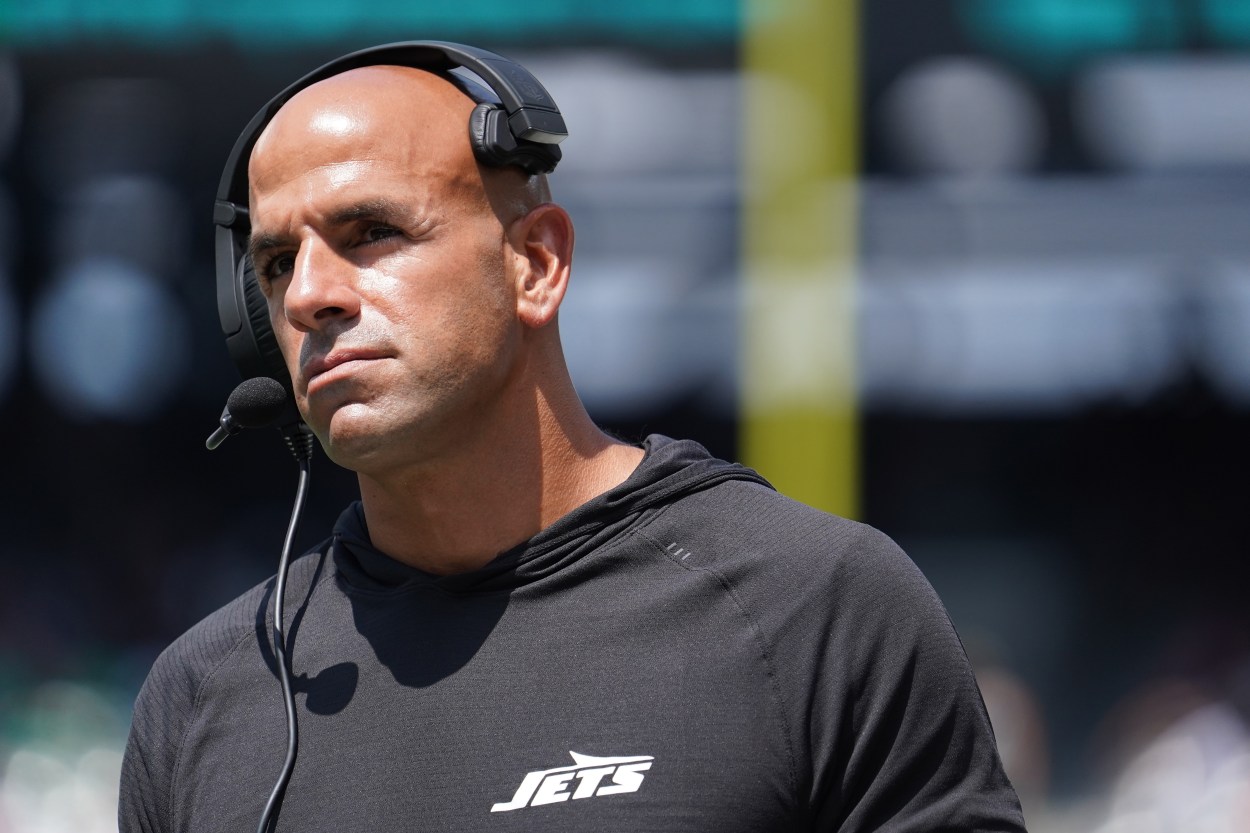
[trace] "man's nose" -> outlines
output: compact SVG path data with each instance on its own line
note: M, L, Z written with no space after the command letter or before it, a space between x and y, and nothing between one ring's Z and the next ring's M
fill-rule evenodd
M355 266L323 241L314 238L306 242L297 253L291 280L284 298L284 306L287 319L297 329L308 331L319 329L338 319L355 317L360 311Z

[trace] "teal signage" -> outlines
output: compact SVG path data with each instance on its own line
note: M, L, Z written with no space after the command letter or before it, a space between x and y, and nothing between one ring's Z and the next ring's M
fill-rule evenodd
M961 0L957 8L966 31L980 47L1042 77L1059 77L1094 56L1120 52L1140 53L1178 51L1195 48L1243 49L1250 46L1250 0Z
M632 0L622 3L563 0L372 0L357 3L350 0L0 0L0 39L9 43L36 44L72 40L121 40L162 43L225 37L257 46L279 49L316 41L350 38L443 37L470 35L495 39L604 38L651 38L664 42L697 39L730 39L737 35L739 0Z

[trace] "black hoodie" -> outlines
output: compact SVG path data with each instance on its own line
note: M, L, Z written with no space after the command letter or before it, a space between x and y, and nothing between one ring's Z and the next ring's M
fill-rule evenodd
M810 509L778 494L750 469L711 458L701 446L649 437L644 460L630 478L474 572L439 577L402 565L372 548L359 503L344 511L330 539L291 565L287 618L301 737L297 762L276 830L551 831L1023 831L1016 795L1002 772L981 698L957 637L928 583L892 541L871 528ZM254 829L285 753L284 715L269 643L272 579L207 618L161 654L140 694L123 765L120 830L210 832Z

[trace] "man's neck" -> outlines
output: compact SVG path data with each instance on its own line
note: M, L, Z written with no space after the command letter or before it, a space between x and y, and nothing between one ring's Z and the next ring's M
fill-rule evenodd
M360 475L361 495L372 543L380 551L401 562L435 574L452 574L478 569L494 557L529 538L579 506L624 481L640 462L642 450L613 440L596 428L579 404L574 408L541 408L530 431L509 430L507 437L473 443L426 465L377 477Z

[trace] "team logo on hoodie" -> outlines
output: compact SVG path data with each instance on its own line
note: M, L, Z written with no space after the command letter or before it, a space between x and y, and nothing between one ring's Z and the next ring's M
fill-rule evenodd
M528 807L594 797L599 797L639 791L644 779L644 772L651 768L654 756L606 757L594 757L569 751L575 765L530 772L526 774L511 801L493 804L490 812L506 812Z

